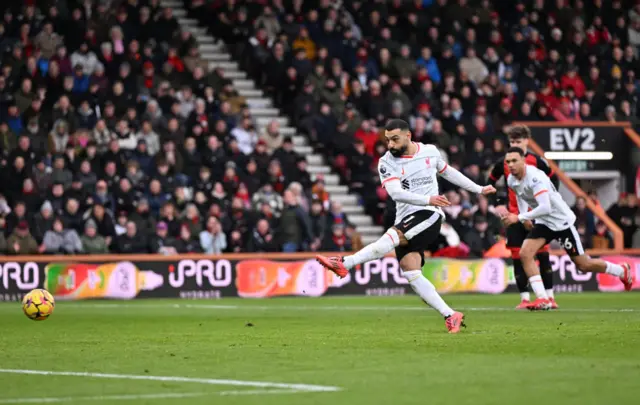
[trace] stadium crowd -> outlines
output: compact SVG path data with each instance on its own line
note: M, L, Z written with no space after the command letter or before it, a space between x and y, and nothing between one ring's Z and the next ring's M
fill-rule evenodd
M338 203L331 205L321 177L312 183L304 158L295 153L292 140L281 135L276 121L259 133L244 100L219 68L211 70L200 57L195 36L180 27L170 8L162 8L157 0L86 0L30 1L19 4L5 3L0 30L0 252L9 254L251 252L315 250L344 251L359 247L359 237ZM640 2L566 1L433 0L399 1L234 1L185 0L185 9L218 39L224 40L234 57L327 158L351 189L359 193L367 212L388 227L394 206L378 183L375 166L386 146L380 141L380 126L391 116L410 121L416 141L436 143L451 164L479 183L484 183L487 170L505 151L504 128L515 120L625 120L637 124L637 55L640 44ZM442 246L464 246L465 252L477 257L494 244L502 229L490 202L442 184L453 206L448 209L449 226L443 233ZM612 246L606 228L578 201L575 207L586 248ZM611 217L622 226L629 247L640 222L636 195L628 194L609 210Z
M380 216L386 200L386 216L378 219L387 226L393 225L393 206L371 170L385 150L379 130L387 118L403 118L411 123L415 140L438 145L451 164L479 183L484 183L491 165L504 154L507 141L503 130L514 121L628 121L638 126L638 55L640 44L640 1L499 0L331 1L276 1L187 2L198 17L227 42L235 44L234 53L319 150L323 150L349 185L361 194L368 213ZM443 236L442 245L455 245L460 237L476 256L493 244L501 228L491 206L485 202L453 188L451 184L441 185L454 205L448 212L449 221L459 238ZM624 194L608 213L623 229L626 247L640 246L637 196ZM579 218L579 228L586 247L612 247L612 240L603 223L599 223L579 199L574 208ZM202 7L215 12L214 18L202 11Z

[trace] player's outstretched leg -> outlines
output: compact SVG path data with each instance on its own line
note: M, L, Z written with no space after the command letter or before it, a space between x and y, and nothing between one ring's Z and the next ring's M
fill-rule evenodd
M521 301L515 308L517 310L527 310L531 302L530 299L530 295L528 287L529 283L528 278L524 270L521 259L519 257L519 252L517 258L513 258L514 276L519 293L520 293ZM512 257L517 253L512 252Z
M317 261L330 271L332 271L340 277L345 277L350 269L360 264L383 257L400 245L400 237L398 233L394 228L390 228L380 239L373 243L368 245L359 251L352 255L346 256L342 258L338 257L327 257L320 255L316 256Z
M538 268L535 262L535 258L536 252L546 244L545 239L539 238L527 238L524 243L520 251L520 258L522 262L524 270L527 276L532 289L537 298L529 305L528 309L533 310L549 310L552 304L548 297Z
M629 263L623 263L622 265L616 264L600 259L591 258L586 255L572 256L572 260L578 269L584 272L607 273L619 277L626 291L630 291L635 280L635 276Z
M553 270L550 261L549 252L544 250L539 252L536 256L538 262L541 278L548 297L551 302L551 309L558 309L558 306L555 300L553 286Z
M403 257L400 262L400 266L403 271L403 276L417 295L427 304L439 312L445 319L445 325L449 333L454 334L459 332L462 326L466 326L464 323L464 314L453 310L442 298L438 293L434 285L422 274L422 270L403 270L411 268L416 269L421 268L422 260L422 253L412 252Z

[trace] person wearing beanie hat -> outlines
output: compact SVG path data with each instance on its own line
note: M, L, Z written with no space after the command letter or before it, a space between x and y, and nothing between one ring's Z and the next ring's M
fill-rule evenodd
M52 203L47 199L42 205L39 212L34 216L34 223L33 236L40 245L42 243L44 236L46 232L52 229L54 218L54 212Z
M83 253L88 254L104 254L109 253L108 246L104 237L97 233L97 225L95 221L91 218L87 220L84 226L84 232L80 239L82 244Z

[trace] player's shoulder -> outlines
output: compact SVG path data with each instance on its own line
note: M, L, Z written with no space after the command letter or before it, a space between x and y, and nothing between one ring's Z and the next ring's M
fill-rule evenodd
M440 157L441 153L437 146L433 144L428 144L416 142L416 145L418 148L417 154L421 156L427 156L431 157L436 156Z
M379 168L381 165L394 166L395 166L396 162L396 158L393 157L389 151L388 150L385 154L380 157L378 164Z
M527 177L529 181L533 184L546 181L548 178L545 173L541 170L534 166L530 167L527 167Z
M378 164L378 171L380 175L384 178L389 177L394 173L395 173L397 169L397 165L392 155L388 152L380 158Z
M509 186L513 185L515 180L514 176L510 173L506 175L506 180L507 186Z

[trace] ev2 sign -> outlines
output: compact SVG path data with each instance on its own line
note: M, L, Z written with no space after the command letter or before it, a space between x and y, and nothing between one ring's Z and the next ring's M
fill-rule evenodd
M549 133L550 135L550 151L596 151L595 140L595 131L591 128L552 128Z

